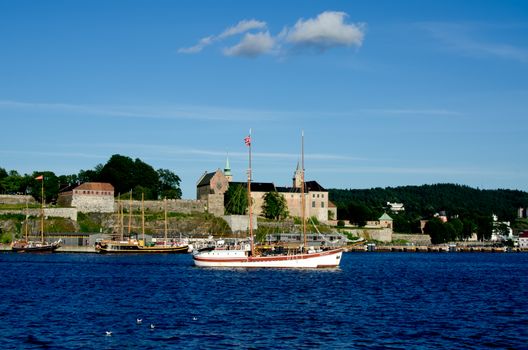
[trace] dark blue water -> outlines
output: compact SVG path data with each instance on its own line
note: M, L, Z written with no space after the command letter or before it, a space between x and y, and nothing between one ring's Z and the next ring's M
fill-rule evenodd
M153 348L246 349L379 348L400 349L505 348L526 349L528 342L528 254L430 253L345 253L340 270L284 270L204 269L194 268L190 255L125 256L68 254L34 255L0 253L0 348L115 349ZM144 319L141 325L135 324L138 317ZM112 336L106 336L105 331L113 331Z

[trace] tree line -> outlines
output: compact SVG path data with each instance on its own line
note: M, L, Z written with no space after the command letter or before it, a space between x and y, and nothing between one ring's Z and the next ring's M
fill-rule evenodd
M133 193L134 199L140 199L143 193L145 199L159 199L163 198L174 199L180 199L182 194L180 186L181 179L173 172L167 169L155 169L150 165L137 158L135 160L126 156L115 154L104 164L97 165L94 169L80 170L78 174L64 175L57 175L52 171L34 171L30 174L21 175L15 170L8 171L0 167L0 194L26 194L31 195L40 202L41 198L41 184L37 177L43 174L46 202L56 202L59 193L86 182L104 182L111 183L114 187L115 195Z
M432 185L410 186L364 189L329 189L329 199L337 205L339 218L361 226L365 225L366 221L376 220L385 212L390 212L386 202L404 203L405 211L397 214L390 214L393 219L394 228L396 232L410 233L421 233L420 220L431 220L439 213L444 212L448 219L448 223L440 223L435 220L425 229L437 242L448 241L453 238L458 239L465 239L471 233L476 232L480 239L488 239L491 235L491 231L493 227L492 214L498 215L500 221L516 221L518 208L528 208L528 193L522 191L505 189L489 190L476 189L468 186L453 184L436 184Z

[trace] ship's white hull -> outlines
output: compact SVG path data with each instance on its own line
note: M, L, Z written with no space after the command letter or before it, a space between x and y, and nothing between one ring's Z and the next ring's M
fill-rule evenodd
M231 267L254 268L331 268L339 266L341 260L343 249L334 249L334 250L311 253L284 255L258 256L247 256L247 251L241 250L215 250L195 253L193 257L195 265L199 267Z

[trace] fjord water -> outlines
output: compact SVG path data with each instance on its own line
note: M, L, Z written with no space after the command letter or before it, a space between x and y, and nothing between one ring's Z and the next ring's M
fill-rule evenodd
M528 341L528 254L450 253L345 253L340 270L204 269L194 267L191 255L114 256L110 255L56 254L41 255L0 253L0 321L1 348L99 349L148 348L246 349L381 348L399 349L504 348L526 348ZM142 318L142 324L136 324L136 318Z

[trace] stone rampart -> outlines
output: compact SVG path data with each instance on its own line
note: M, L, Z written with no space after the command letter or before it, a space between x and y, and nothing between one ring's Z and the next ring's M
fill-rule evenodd
M229 215L221 217L228 223L228 224L231 229L233 233L239 232L243 232L248 231L249 227L249 216L247 215ZM258 228L257 225L257 219L254 215L252 218L252 226L255 231Z
M44 217L58 217L70 219L77 222L77 212L78 212L76 208L44 208ZM0 214L6 214L27 215L35 217L40 217L40 209L36 208L26 210L1 210Z
M175 212L188 214L195 213L204 213L208 203L204 200L193 200L171 199L167 199L167 212ZM147 200L143 202L144 211L149 212L164 212L164 200ZM130 201L126 200L119 201L125 210L128 210L129 207L131 207L133 211L140 211L142 206L142 201L134 200ZM119 206L119 202L115 201L115 205L116 211Z
M12 205L27 204L25 203L31 204L35 204L36 202L34 198L32 196L28 195L0 195L0 204L8 204Z
M396 240L404 240L414 244L422 246L429 245L431 244L431 240L429 235L415 234L398 234L394 233L393 235L393 239Z
M363 229L359 228L357 229L348 229L346 230L355 236L363 238L369 240L374 240L382 242L391 242L393 238L393 234L392 229L388 228L372 229Z

